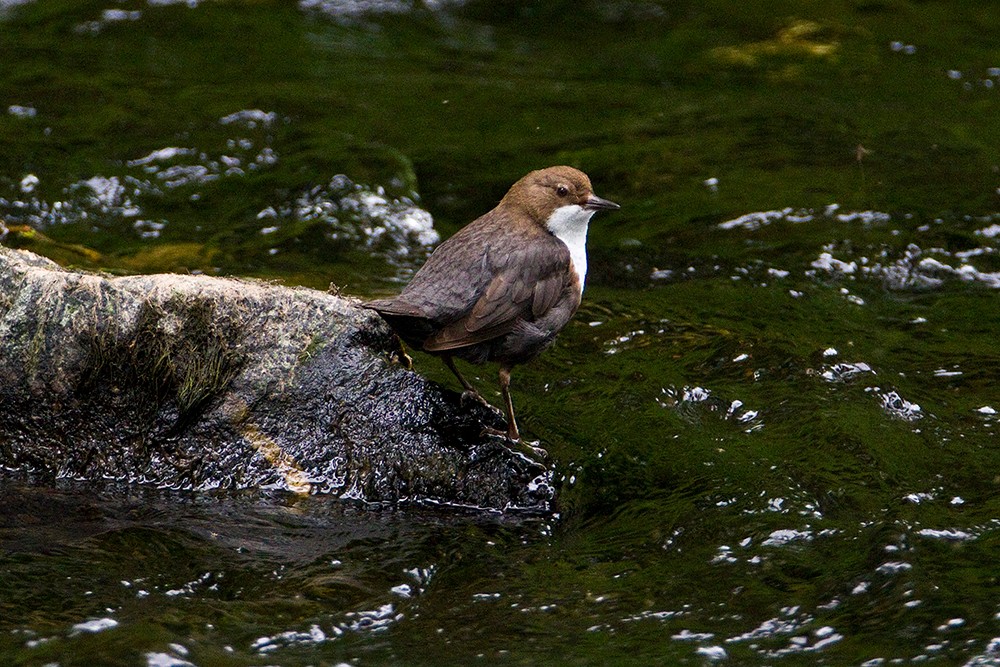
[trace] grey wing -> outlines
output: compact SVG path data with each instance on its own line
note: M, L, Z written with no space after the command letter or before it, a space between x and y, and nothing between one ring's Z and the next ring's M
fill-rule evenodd
M546 234L529 240L515 251L501 258L493 258L494 268L489 282L470 310L460 318L444 327L425 342L424 349L428 351L444 351L478 344L510 333L521 322L538 320L555 305L569 284L570 255L566 246L553 237Z
M444 326L467 313L487 287L492 276L490 265L490 235L473 223L447 240L435 250L400 295L391 301L399 314L420 315L431 318Z

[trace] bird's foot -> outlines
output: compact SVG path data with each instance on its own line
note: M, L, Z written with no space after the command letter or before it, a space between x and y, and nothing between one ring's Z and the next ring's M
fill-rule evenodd
M402 347L401 345L394 351L393 356L395 356L397 362L401 364L406 370L413 370L413 360Z
M474 389L465 389L461 395L461 405L464 407L472 402L476 402L495 411L499 411L485 399Z
M533 463L540 463L549 459L548 453L545 449L522 440L517 433L512 434L508 431L499 430L488 427L484 427L483 434L502 438L506 441L504 446L507 450L516 455L528 458Z

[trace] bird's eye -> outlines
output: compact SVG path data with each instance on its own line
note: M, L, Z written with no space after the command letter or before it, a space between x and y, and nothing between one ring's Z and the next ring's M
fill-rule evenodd
M564 185L559 185L556 189L557 194L561 197L565 197L569 192L568 188Z

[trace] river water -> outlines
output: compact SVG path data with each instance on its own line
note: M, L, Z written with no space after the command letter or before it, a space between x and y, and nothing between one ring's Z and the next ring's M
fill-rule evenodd
M743 2L578 2L111 2L0 0L0 243L45 254L65 265L118 273L171 271L259 277L366 296L397 292L434 245L491 206L527 170L566 162L587 171L598 193L623 205L591 223L589 280L581 310L550 352L515 372L513 389L524 433L549 450L559 486L557 514L547 517L504 515L421 506L383 507L257 490L201 493L60 480L55 487L31 484L10 470L0 486L0 663L16 665L143 665L740 664L781 665L1000 664L998 444L1000 290L1000 15L986 2ZM436 359L417 355L416 370L451 386L455 383ZM490 400L499 400L492 369L469 369Z

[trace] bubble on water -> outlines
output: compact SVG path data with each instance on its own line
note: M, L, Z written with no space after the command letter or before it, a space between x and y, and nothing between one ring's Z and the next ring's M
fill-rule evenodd
M893 575L910 570L913 566L909 563L898 561L890 561L879 565L876 569L877 573L885 575Z
M102 31L105 26L115 23L120 23L130 21L136 21L141 18L142 12L138 10L131 11L119 9L104 9L99 19L90 21L86 21L75 26L74 31L80 34L97 34Z
M199 5L201 0L147 0L148 4L152 6L162 6L181 5L185 5L190 8L195 8Z
M857 362L855 363L839 363L828 366L820 373L820 377L830 382L842 382L850 379L858 375L870 373L874 376L875 372L866 362ZM826 355L824 352L824 356L834 356L832 355Z
M78 623L72 626L72 630L75 632L98 633L113 628L120 624L117 620L110 618L100 618Z
M917 535L933 539L937 539L951 541L961 541L974 540L976 536L968 532L956 529L934 529L926 528L917 531Z
M703 646L696 649L696 654L702 656L711 661L717 661L726 659L728 656L726 650L721 646L711 646L707 647Z
M35 107L13 104L8 107L8 114L20 118L35 118L37 115L37 111ZM0 11L2 11L1 7Z
M412 263L411 253L418 259L428 252L441 238L434 228L432 216L408 197L390 198L382 187L372 187L353 183L347 176L341 174L333 177L328 184L314 187L295 196L294 200L269 206L260 212L257 217L279 221L290 220L298 223L321 222L327 227L327 235L331 240L347 241L364 244L374 255L403 264Z
M689 616L690 612L685 610L675 611L647 611L634 615L622 618L621 622L637 622L647 620L656 620L663 621L675 618Z
M146 667L195 667L195 664L176 656L168 653L158 652L149 652L145 654L146 662Z
M25 175L20 184L21 193L32 196L11 200L0 198L0 213L8 224L22 224L38 229L57 224L90 223L95 231L122 219L139 218L130 224L141 239L159 238L169 221L142 219L142 200L162 197L167 190L195 190L185 194L193 201L202 197L198 188L222 179L244 176L244 165L251 170L268 168L279 160L277 153L268 145L255 149L254 140L233 137L227 143L228 151L217 158L191 147L173 145L155 149L126 162L127 167L141 171L139 175L96 175L80 180L63 189L67 199L51 202L35 196L41 179L33 174ZM373 253L408 271L419 262L440 239L429 213L419 207L408 197L389 197L381 186L357 185L344 175L337 175L325 186L318 186L299 194L293 202L267 206L256 217L272 221L259 230L266 235L280 231L283 221L323 221L329 228L328 237L363 244ZM252 109L235 112L219 120L224 125L252 127L270 125L278 119L274 112ZM269 251L276 255L281 248L275 247Z
M812 531L807 530L802 531L791 529L781 529L772 532L762 543L762 546L785 546L793 542L805 542L812 541L813 537Z
M923 418L924 416L920 405L911 402L903 398L895 391L881 392L878 387L869 387L865 390L875 393L883 409L889 416L907 421L915 421Z
M852 274L856 272L857 268L857 263L853 261L849 262L842 261L835 258L828 252L822 252L819 257L809 264L814 268L831 273L848 274Z
M402 14L413 10L413 2L405 0L299 0L299 7L304 10L319 13L340 23L351 23L369 14ZM436 1L433 5L441 4Z
M177 147L167 147L155 150L141 158L131 160L127 162L128 166L143 166L151 163L169 161L179 157L191 155L197 153L193 149Z
M805 272L806 277L815 277L824 273L834 280L881 279L888 289L931 289L940 287L950 280L979 283L1000 290L1000 272L982 271L971 262L972 258L997 255L998 249L992 245L953 251L936 247L925 250L913 243L909 244L898 258L893 259L888 248L883 246L871 257L863 255L851 258L850 254L858 252L850 242L827 244ZM750 213L720 224L721 228L751 231L776 221L795 222L816 218L811 210L796 212L789 208L779 210ZM873 210L839 212L839 207L834 204L827 207L820 217L867 227L886 224L893 219L889 214ZM1000 235L1000 224L996 224L997 214L975 217L976 222L992 223L974 231L975 235L984 238L995 238ZM768 276L779 278L788 276L783 268L771 267L766 269ZM843 291L845 299L858 305L865 305L865 298ZM750 268L737 268L732 280L739 280L750 275ZM943 224L943 219L936 219L933 224L922 225L920 229L931 232L933 225ZM902 219L911 220L913 214L904 214ZM904 230L894 229L893 235L901 235ZM791 296L801 296L801 291L794 291Z
M937 627L937 631L941 632L953 629L959 627L964 626L966 622L965 618L952 618L947 621L943 624Z
M754 431L764 426L759 420L759 411L747 408L741 399L726 400L714 394L711 390L698 386L684 386L680 388L670 386L661 388L660 395L653 398L660 407L675 410L682 416L694 421L700 419L699 415L715 413L722 419L734 421L739 424L753 424L746 432ZM738 357L735 361L743 361Z
M792 212L793 208L789 207L784 209L749 213L734 219L718 224L720 229L728 230L740 228L751 231L770 224L775 221L780 220Z
M752 630L726 639L725 643L734 643L774 638L781 635L794 635L802 626L812 622L812 617L807 615L798 616L798 607L789 607L781 610L784 617L775 617L765 620Z
M978 282L995 289L1000 287L1000 272L981 272L970 264L963 264L957 267L953 267L934 258L925 257L918 263L918 270L926 276L926 280L939 284L943 282L943 278L934 276L947 276L956 277L965 282Z
M620 346L633 340L634 338L645 335L646 331L643 329L638 329L618 336L605 344L610 348L605 351L606 354L616 354L622 349Z
M139 219L132 225L141 238L146 239L158 238L163 230L167 225L167 220L156 221Z
M891 219L890 214L878 211L867 210L863 211L856 211L837 214L834 218L842 222L860 222L865 226L869 226L888 223Z
M278 117L276 112L268 112L258 109L249 109L235 112L219 119L219 122L224 125L239 124L251 129L255 129L258 125L269 127L276 121Z
M401 597L406 598L412 597L413 593L412 587L408 584L404 583L390 588L390 592Z
M480 601L491 601L498 600L503 596L499 593L477 593L472 595L473 600Z
M683 387L681 400L688 402L700 402L708 400L712 394L708 390L698 386L693 387Z
M184 584L180 588L166 590L163 594L169 597L189 596L195 594L199 588L203 588L213 577L213 572L205 572L197 578ZM216 584L212 584L208 589L213 589Z
M722 544L718 549L717 553L710 562L711 564L728 563L737 563L737 558L731 554L731 547Z
M982 236L988 238L995 238L1000 236L1000 224L995 223L983 228L979 229L974 232L975 235Z
M283 647L294 646L307 646L320 644L328 640L329 636L318 625L314 624L306 631L296 631L292 630L281 632L271 636L263 636L251 642L251 649L261 653L268 653ZM339 636L342 632L334 632L335 636ZM390 609L392 605L387 605Z
M28 174L22 178L19 184L20 191L25 194L29 194L33 192L39 184L40 182L39 178L33 174Z
M138 20L141 16L142 12L137 10L130 11L119 9L106 9L102 11L101 17L104 22L112 22L133 21Z

